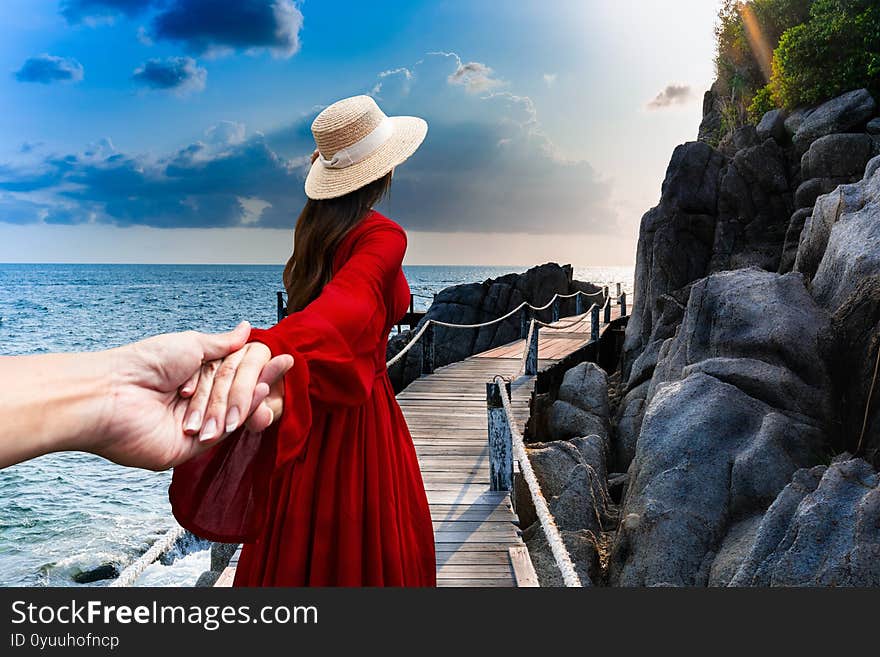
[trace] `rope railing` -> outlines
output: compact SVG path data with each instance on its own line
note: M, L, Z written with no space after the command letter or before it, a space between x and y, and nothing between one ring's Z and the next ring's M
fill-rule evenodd
M546 540L566 587L582 587L583 585L578 575L554 518L544 497L539 483L527 455L523 438L512 412L510 398L507 391L507 379L497 374L493 379L500 391L500 396L511 438L512 456L520 465L520 472L530 492L536 514L540 523Z
M117 579L110 583L108 587L128 587L132 586L149 565L150 565L165 553L173 547L176 542L185 532L184 528L177 525L159 539L140 557L121 572Z
M480 323L462 324L451 323L431 318L427 318L420 329L398 353L386 362L386 367L390 367L397 363L416 343L425 333L430 325L460 329L475 329L487 327L504 321L512 317L525 308L529 308L533 312L538 312L548 309L559 299L573 298L579 295L586 297L593 297L601 294L606 297L604 305L608 304L610 296L605 294L604 290L588 293L579 290L569 294L555 293L549 301L542 306L535 306L528 302L524 301L507 313L497 318ZM594 303L587 311L588 313L596 304Z

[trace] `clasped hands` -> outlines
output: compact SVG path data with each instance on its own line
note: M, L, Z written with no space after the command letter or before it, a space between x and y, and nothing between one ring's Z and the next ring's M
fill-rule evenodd
M260 343L247 343L251 327L244 321L235 330L225 334L211 335L192 331L158 336L116 349L113 384L110 388L111 406L105 414L108 420L89 450L124 465L160 470L175 466L208 449L243 425L256 432L268 428L282 413L283 376L293 365L292 355L281 355L273 358L268 347Z

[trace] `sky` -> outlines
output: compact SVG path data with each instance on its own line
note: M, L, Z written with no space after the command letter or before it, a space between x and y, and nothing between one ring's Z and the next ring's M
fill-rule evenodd
M284 263L291 253L293 224L305 200L302 186L313 147L309 124L322 108L347 95L370 94L388 115L418 115L429 121L428 136L419 151L396 170L390 198L379 208L409 231L408 264L520 265L551 261L600 266L633 264L640 216L656 202L673 147L696 137L703 91L712 83L716 0L483 0L335 2L305 0L3 0L0 11L0 262Z

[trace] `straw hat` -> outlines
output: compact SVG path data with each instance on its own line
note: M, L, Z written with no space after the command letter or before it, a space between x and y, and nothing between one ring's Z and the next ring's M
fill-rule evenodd
M322 110L312 124L311 128L319 153L309 172L305 182L305 194L312 199L327 199L342 196L382 177L413 154L424 139L428 125L422 118L406 116L387 117L370 96L360 95L338 101Z

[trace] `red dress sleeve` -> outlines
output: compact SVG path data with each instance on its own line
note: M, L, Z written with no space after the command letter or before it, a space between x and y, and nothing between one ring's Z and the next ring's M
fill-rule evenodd
M376 359L388 325L386 300L401 266L406 247L404 230L389 220L366 221L341 245L334 261L342 264L317 298L303 310L293 313L270 329L252 329L250 340L267 344L273 356L290 353L295 361L284 382L284 408L280 420L260 435L241 428L212 449L175 468L169 493L173 513L180 524L202 538L224 542L249 542L255 539L263 524L271 474L278 468L298 459L309 435L314 404L361 405L370 397L378 368L384 367L384 352Z

